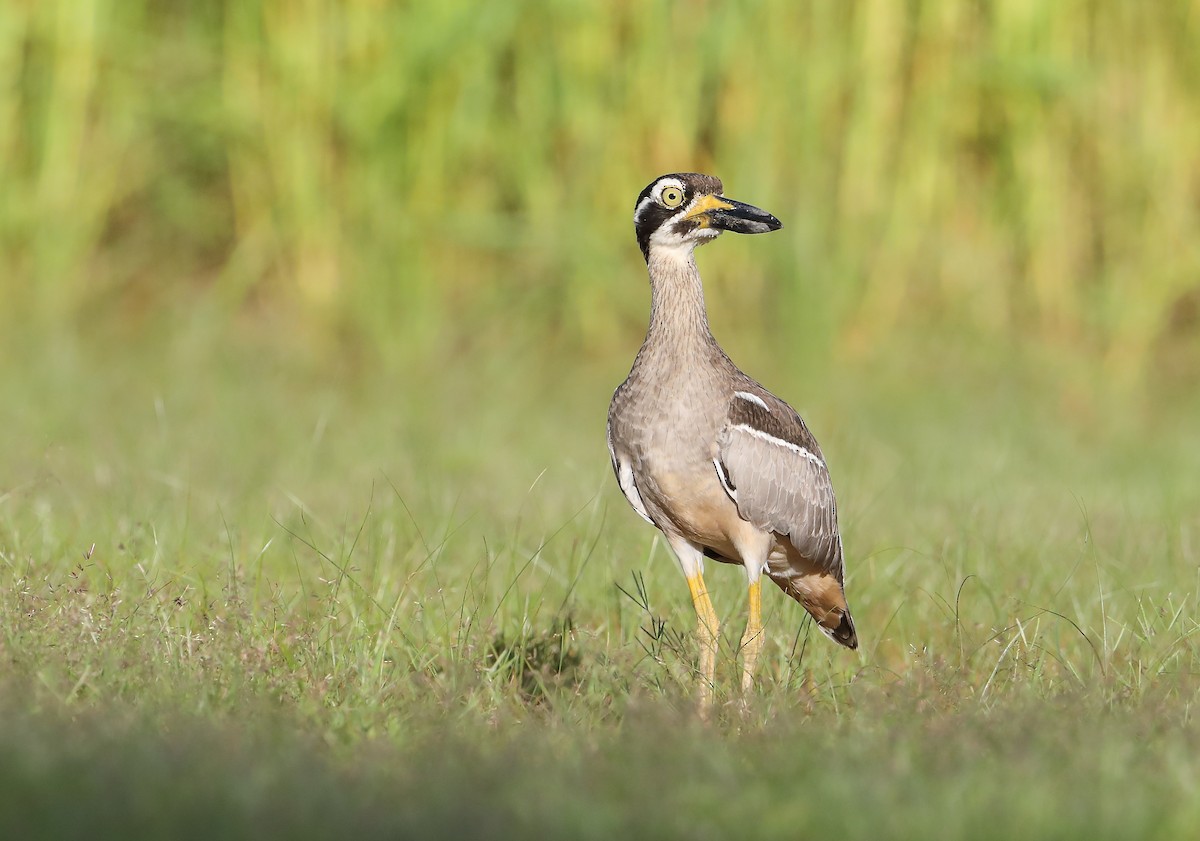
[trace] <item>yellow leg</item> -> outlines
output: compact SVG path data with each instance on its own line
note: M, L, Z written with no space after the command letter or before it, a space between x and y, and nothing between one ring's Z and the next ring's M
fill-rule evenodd
M750 692L753 686L756 666L764 641L763 625L761 618L761 578L749 584L749 618L740 646L743 657L743 666L742 689L744 694Z
M705 716L712 706L719 625L718 618L709 596L701 572L686 578L698 619L697 634L700 647L700 668L701 672L700 705L701 714Z

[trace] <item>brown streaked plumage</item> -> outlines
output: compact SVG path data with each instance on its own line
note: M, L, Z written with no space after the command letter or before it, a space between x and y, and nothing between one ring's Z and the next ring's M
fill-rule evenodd
M846 647L857 648L857 636L843 590L844 562L833 489L821 449L797 412L737 368L720 347L710 331L693 250L725 230L757 234L782 227L776 218L760 209L725 198L720 180L694 172L662 176L640 193L635 209L635 231L648 267L652 298L649 330L626 381L615 390L608 414L608 442L614 470L621 488L634 510L664 533L687 578L697 613L701 650L701 708L711 704L718 624L703 579L703 556L745 566L750 586L750 617L743 640L743 690L749 690L762 641L759 584L763 572L810 613L827 636Z

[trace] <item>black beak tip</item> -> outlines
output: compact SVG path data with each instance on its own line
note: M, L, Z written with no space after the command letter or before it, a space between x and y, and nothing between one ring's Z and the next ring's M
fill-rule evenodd
M736 232L753 234L758 233L766 233L778 230L783 227L782 222L772 214L760 211L759 213L751 217L739 219L730 229Z
M760 208L730 199L721 198L728 206L709 214L714 227L742 234L754 234L771 232L782 228L782 224L778 218Z

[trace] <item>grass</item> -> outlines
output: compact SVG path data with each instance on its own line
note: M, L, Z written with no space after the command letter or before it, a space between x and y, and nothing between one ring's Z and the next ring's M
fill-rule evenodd
M1195 824L1197 655L1197 452L1193 400L1163 383L1121 403L1105 379L1019 349L1002 356L953 336L870 361L788 371L749 357L772 385L805 407L833 465L850 559L849 591L865 645L850 655L815 635L798 606L768 593L761 681L743 711L734 690L744 594L738 571L719 567L708 574L724 627L717 720L705 727L693 719L693 618L678 570L654 532L629 513L614 486L601 444L606 397L628 360L547 362L515 345L501 355L450 359L455 374L316 358L281 337L220 332L197 321L118 347L99 334L4 362L9 426L0 450L0 654L7 665L0 686L0 822L10 837L60 837L85 831L124 837L332 837L355 825L367 836L600 837L619 832L668 836L795 835L983 837L1178 837Z

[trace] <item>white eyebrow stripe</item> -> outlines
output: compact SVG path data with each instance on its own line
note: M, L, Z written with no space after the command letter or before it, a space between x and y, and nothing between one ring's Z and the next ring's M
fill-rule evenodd
M661 179L656 183L652 194L656 194L661 195L662 190L669 186L674 186L684 192L686 192L686 188L681 180L669 177Z
M817 465L824 466L824 462L818 457L807 449L798 445L771 435L761 430L746 424L735 424L733 428L747 433L754 437L776 446L783 447L798 454Z
M734 391L734 397L756 404L769 413L770 409L765 402L758 396L748 392L740 391Z

